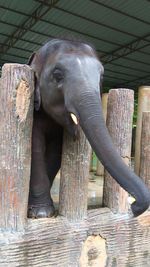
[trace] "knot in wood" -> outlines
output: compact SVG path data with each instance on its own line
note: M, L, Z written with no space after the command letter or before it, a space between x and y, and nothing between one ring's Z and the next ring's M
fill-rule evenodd
M26 120L27 114L29 109L31 96L31 93L28 82L24 80L21 80L17 88L16 97L16 114L19 119L20 122L22 122Z

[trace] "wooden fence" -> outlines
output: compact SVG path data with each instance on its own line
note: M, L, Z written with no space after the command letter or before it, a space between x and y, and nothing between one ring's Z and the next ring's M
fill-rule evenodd
M0 80L0 200L0 267L46 266L61 267L150 267L150 212L148 211L137 218L133 218L129 208L127 200L128 196L126 192L122 190L110 176L106 174L103 199L106 207L99 209L87 210L88 176L90 157L90 150L89 145L82 131L80 129L80 139L74 143L66 132L64 138L63 155L61 171L60 196L59 212L56 218L34 220L27 218L27 209L29 188L31 157L31 142L33 111L33 94L34 88L33 73L29 66L16 64L5 64L2 71L2 76ZM125 162L129 164L131 145L133 103L134 99L132 90L124 89L117 89L110 92L108 99L108 128L115 144ZM144 175L145 182L149 185L149 174L142 170L149 167L147 160L143 156L143 161L141 164L141 171ZM150 120L150 114L146 113L143 117L143 128L147 127L145 122ZM144 129L142 133L143 139L143 145L144 140L149 140L150 136L144 137ZM144 148L140 152L144 154Z

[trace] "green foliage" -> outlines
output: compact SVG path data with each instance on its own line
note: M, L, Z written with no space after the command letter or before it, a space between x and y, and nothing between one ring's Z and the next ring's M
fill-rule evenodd
M106 87L102 88L102 93L108 93L111 88L109 87Z
M135 92L134 103L134 108L133 121L133 127L136 127L137 120L137 116L138 104L138 96L137 92Z
M138 104L135 100L134 104L134 108L133 121L133 127L136 127L137 119L137 114Z
M92 170L96 170L97 166L97 160L98 160L96 155L94 151L92 151L92 159L90 160L92 160L91 164L92 168Z

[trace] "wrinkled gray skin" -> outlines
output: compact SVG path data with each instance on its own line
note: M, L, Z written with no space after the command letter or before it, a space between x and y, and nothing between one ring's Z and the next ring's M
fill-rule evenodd
M72 113L76 115L78 121L96 154L105 167L115 180L128 192L137 200L131 206L134 215L136 216L142 213L149 207L150 201L150 192L140 178L133 173L123 162L113 145L103 120L101 103L99 86L102 80L104 70L94 51L89 45L77 42L53 39L45 45L36 53L32 55L29 63L35 71L36 82L35 95L35 106L33 132L31 178L28 215L30 217L38 218L43 217L51 217L54 213L54 206L49 192L55 176L60 168L62 143L63 128L66 128L71 135L77 137L78 133L78 127L73 121L70 115Z

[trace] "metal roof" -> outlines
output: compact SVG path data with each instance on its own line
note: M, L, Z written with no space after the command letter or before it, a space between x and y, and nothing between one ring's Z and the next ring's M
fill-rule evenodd
M36 50L51 37L58 37L72 35L94 44L100 58L105 67L104 85L112 88L122 86L120 87L137 88L140 84L150 85L150 0L118 0L116 1L108 0L27 0L0 0L0 67L6 62L26 63L32 52Z

